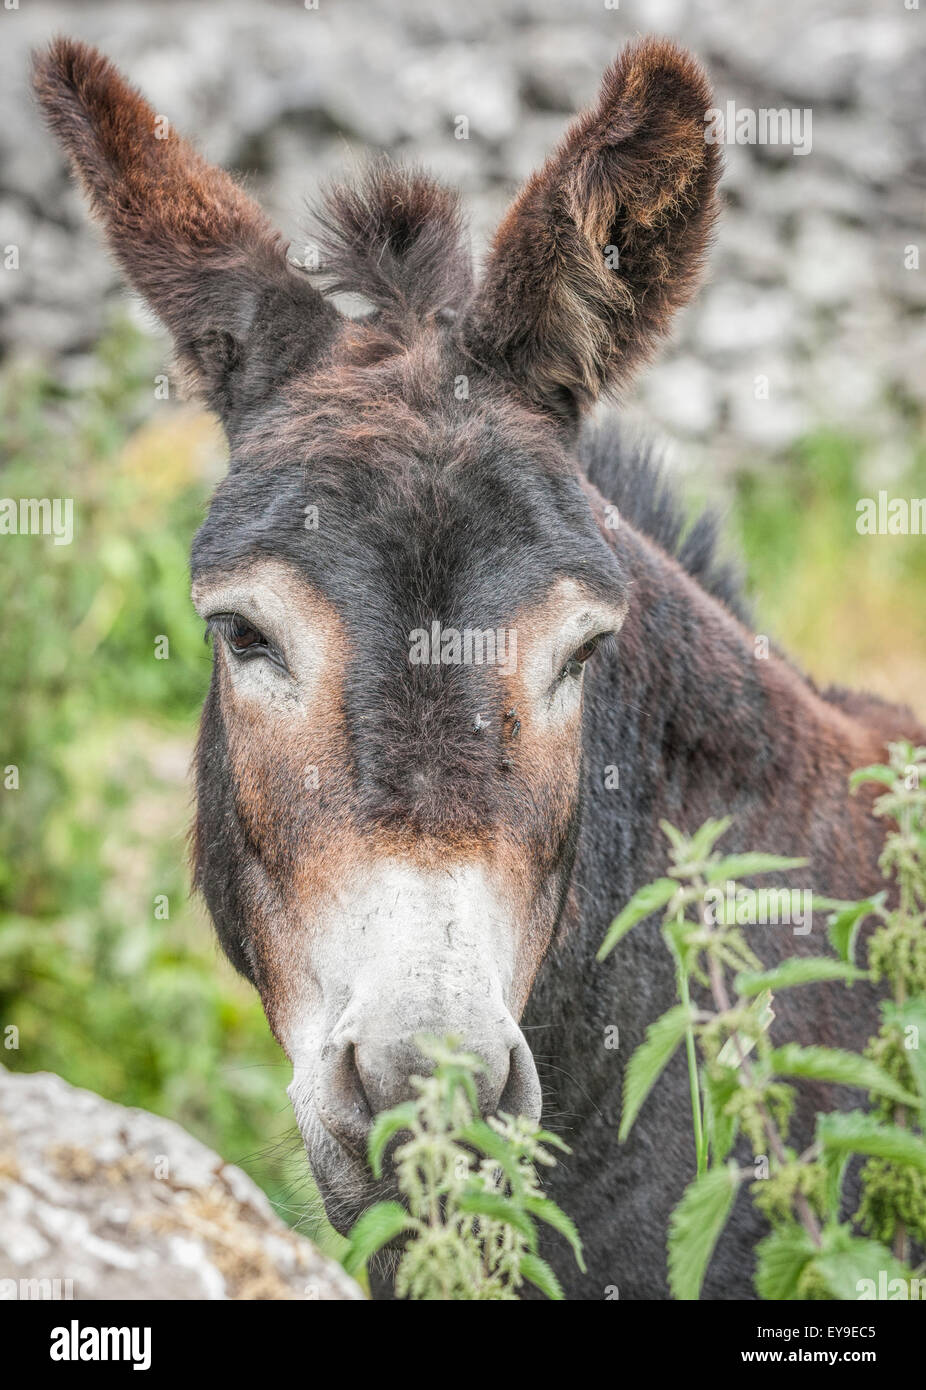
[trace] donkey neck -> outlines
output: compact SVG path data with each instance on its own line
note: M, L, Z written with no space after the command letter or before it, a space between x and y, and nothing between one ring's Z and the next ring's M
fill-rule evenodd
M688 574L681 564L641 533L624 524L613 542L632 578L631 608L619 638L617 658L608 674L613 700L592 699L592 743L611 742L617 764L627 757L628 794L639 850L655 838L665 847L652 816L658 813L691 832L709 816L733 815L731 838L781 852L810 854L820 818L855 819L846 779L853 768L884 755L884 734L823 696L800 671ZM905 712L893 711L898 730Z
M854 768L882 759L890 728L917 737L907 712L881 705L872 724L820 694L798 670L764 643L650 539L624 522L608 536L632 578L629 612L611 659L588 671L586 692L585 789L578 849L567 910L529 1002L523 1021L555 1110L577 1125L611 1113L623 1067L605 1054L607 1029L619 1026L622 1056L641 1040L646 1026L674 1002L675 984L671 961L654 920L635 928L603 966L594 959L609 923L638 887L665 873L669 848L660 819L691 833L709 817L734 817L720 847L726 851L760 850L810 859L808 868L788 877L788 884L841 898L860 897L876 888L882 828L870 815L872 793L850 798L847 779ZM771 964L784 953L819 950L816 931L803 938L779 932L764 935L758 953ZM557 1075L543 1075L543 1057L557 1057ZM606 1061L589 1066L593 1047Z

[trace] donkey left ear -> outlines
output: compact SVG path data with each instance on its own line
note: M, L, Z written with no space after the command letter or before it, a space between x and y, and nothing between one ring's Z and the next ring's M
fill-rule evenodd
M525 186L498 231L483 282L464 326L464 342L475 361L512 379L536 402L559 417L573 419L605 390L622 385L653 350L676 309L690 299L697 282L715 216L715 191L720 172L720 147L706 141L705 116L712 104L712 92L704 71L691 56L667 41L650 39L628 45L605 75L598 106L578 118L553 156Z
M207 164L151 107L98 51L80 42L60 37L35 59L34 86L50 126L66 150L124 272L173 335L179 357L198 388L227 424L264 396L286 371L308 364L331 337L338 317L334 307L286 263L286 243L257 206L225 171Z

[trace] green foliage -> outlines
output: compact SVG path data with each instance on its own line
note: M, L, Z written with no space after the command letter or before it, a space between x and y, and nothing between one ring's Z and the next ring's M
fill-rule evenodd
M706 1270L717 1241L726 1223L739 1186L739 1175L735 1163L724 1166L719 1166L697 1177L689 1186L672 1215L669 1234L669 1282L673 1295L679 1300L694 1300L698 1298Z
M483 1068L478 1058L460 1051L453 1041L421 1038L418 1045L435 1066L430 1076L411 1078L417 1098L379 1116L369 1142L369 1159L374 1175L381 1176L385 1149L403 1133L408 1135L393 1151L397 1185L406 1205L383 1201L366 1212L353 1227L345 1267L356 1273L385 1246L404 1241L396 1272L396 1296L418 1300L516 1300L526 1280L551 1299L563 1297L553 1271L537 1253L537 1220L548 1224L569 1242L579 1267L584 1270L581 1243L573 1222L541 1191L536 1165L551 1166L555 1161L548 1148L567 1146L525 1118L506 1115L480 1120L474 1079Z
M648 1028L645 1041L635 1052L627 1068L620 1133L621 1141L626 1138L648 1094L685 1036L694 1020L694 1011L683 1003L660 1017Z
M873 812L890 822L879 866L894 885L859 903L827 902L829 940L840 957L794 957L762 970L737 924L706 910L711 886L744 875L783 873L804 863L761 854L720 855L715 847L731 822L709 821L690 837L663 823L670 847L669 877L639 890L607 934L602 956L640 919L662 908L664 937L676 963L680 1003L652 1024L626 1069L620 1139L626 1139L650 1091L684 1035L688 1042L697 1173L673 1214L668 1235L669 1284L675 1297L695 1300L740 1184L753 1175L728 1158L740 1130L757 1154L769 1154L769 1171L750 1184L751 1195L773 1229L757 1249L756 1288L762 1299L856 1299L863 1278L879 1291L887 1278L909 1289L911 1242L926 1246L926 1045L926 878L926 749L898 743L889 745L890 764L864 768L850 779L853 792L870 781L886 789L873 802ZM767 1035L776 992L825 980L852 982L860 979L885 980L894 996L882 1004L882 1026L861 1055L838 1049L787 1042L774 1048ZM868 1092L872 1110L818 1114L815 1143L801 1156L787 1146L788 1128L795 1101L794 1078L844 1085ZM851 1223L842 1219L843 1181L848 1161L865 1155L860 1206ZM868 943L868 970L854 963L859 927L870 916L879 922ZM703 983L713 996L714 1012L691 1009L690 981Z
M678 890L678 885L673 879L663 878L643 887L632 897L612 924L597 954L598 959L603 960L631 928L654 912L665 906Z

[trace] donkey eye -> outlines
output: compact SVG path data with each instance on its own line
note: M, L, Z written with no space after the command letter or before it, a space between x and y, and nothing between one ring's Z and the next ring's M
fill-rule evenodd
M229 643L235 651L242 651L258 646L268 646L266 640L261 633L238 615L234 615L231 620L227 634Z
M602 640L602 636L596 636L585 641L570 657L566 662L560 673L561 679L576 678L580 675L585 664L597 650Z
M282 664L278 655L270 642L253 624L236 612L211 616L208 621L208 630L220 632L230 648L236 655L244 657L265 655Z

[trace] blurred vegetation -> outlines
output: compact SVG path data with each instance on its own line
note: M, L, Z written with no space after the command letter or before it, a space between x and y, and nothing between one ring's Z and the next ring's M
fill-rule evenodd
M19 1028L19 1048L0 1051L0 1061L15 1070L49 1069L116 1102L143 1107L175 1119L259 1182L284 1216L331 1249L339 1239L323 1225L286 1092L291 1070L268 1029L258 998L219 954L203 906L190 898L186 836L191 810L189 772L197 714L207 689L211 658L189 598L188 550L214 483L224 470L224 447L214 422L191 406L153 399L161 364L151 341L126 323L117 323L100 346L91 380L65 391L41 371L19 368L0 381L2 496L74 497L75 535L72 545L54 545L51 538L4 537L0 585L4 638L0 678L0 769L18 767L19 790L0 790L0 1025ZM168 640L168 659L156 658L156 641Z
M759 630L773 636L820 685L835 683L868 690L887 699L910 705L921 720L926 720L926 535L858 535L856 503L863 497L876 498L880 487L892 498L926 497L926 444L911 425L907 458L891 460L890 476L879 458L877 443L823 430L807 440L793 458L761 470L742 469L737 479L731 534L748 563L748 585Z
M189 896L185 835L191 814L188 769L199 708L207 687L211 656L188 598L188 548L225 459L218 429L196 408L155 397L155 376L163 370L158 345L127 323L117 321L101 344L86 380L65 388L38 369L12 368L0 379L2 496L74 497L76 524L74 544L55 546L50 538L4 537L0 584L4 638L0 677L0 768L18 767L19 790L0 790L0 1025L19 1028L19 1049L0 1052L3 1063L17 1070L50 1069L119 1103L138 1105L175 1119L262 1184L283 1216L333 1250L338 1240L321 1221L287 1098L288 1064L269 1033L258 999L218 952L202 907ZM829 435L812 440L794 464L739 478L732 527L749 559L760 622L776 618L773 634L815 674L907 699L926 715L926 539L858 537L853 526L865 445ZM926 495L922 455L916 480L893 480L896 495ZM156 641L169 640L169 660L156 659ZM169 917L155 915L159 894L167 897Z

